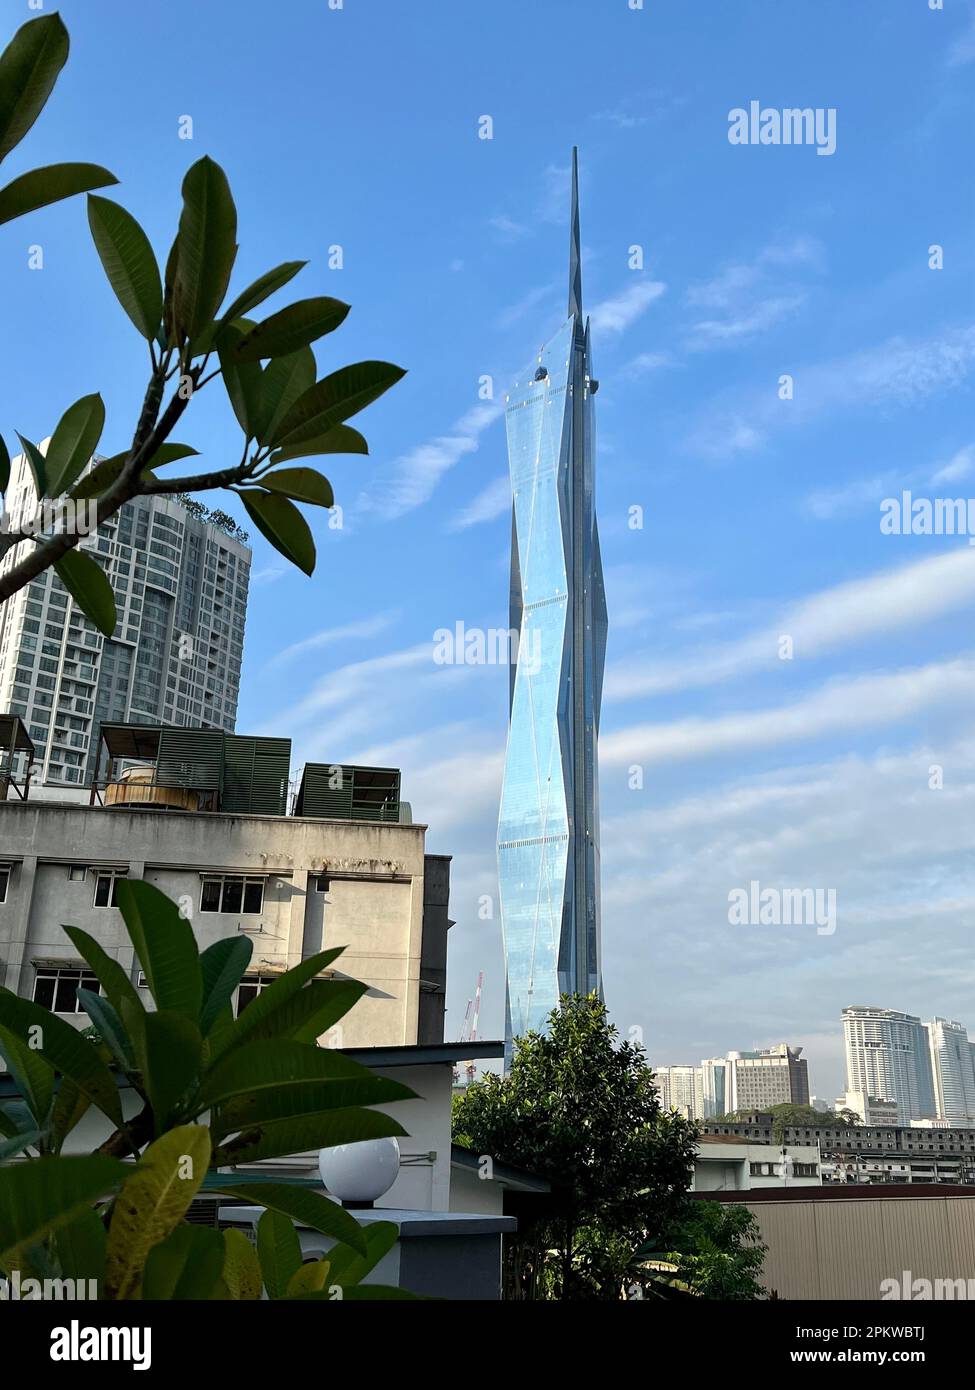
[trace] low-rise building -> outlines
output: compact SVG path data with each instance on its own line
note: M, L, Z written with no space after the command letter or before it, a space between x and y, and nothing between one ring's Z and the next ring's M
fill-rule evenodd
M819 1149L814 1145L778 1147L702 1134L694 1162L691 1191L746 1191L757 1188L818 1186L822 1184Z

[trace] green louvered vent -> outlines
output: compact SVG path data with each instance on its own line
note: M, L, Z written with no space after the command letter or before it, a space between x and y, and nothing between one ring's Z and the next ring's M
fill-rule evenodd
M224 783L220 809L225 812L277 815L286 815L291 753L291 739L283 738L226 735Z
M309 763L305 768L295 808L295 815L317 818L398 822L400 811L400 774L399 770Z
M223 778L224 755L223 750L224 735L221 730L164 728L160 731L156 770L156 783L161 786L220 791Z

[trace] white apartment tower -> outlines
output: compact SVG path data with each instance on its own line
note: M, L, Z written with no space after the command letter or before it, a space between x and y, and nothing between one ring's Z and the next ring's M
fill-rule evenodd
M233 733L236 721L251 554L239 533L207 519L205 508L164 496L135 498L80 545L103 566L115 592L118 620L112 639L105 639L85 617L51 569L0 605L0 711L17 714L26 725L37 750L35 777L46 783L81 786L95 775L101 722L115 721L211 727ZM33 483L25 458L13 458L7 506L23 508L33 496ZM10 569L32 542L23 542L4 557L0 572Z
M867 1006L849 1006L843 1010L843 1020L847 1068L847 1091L897 1102L900 1122L903 1126L913 1120L934 1117L935 1107L927 1031L919 1018L899 1011Z
M936 1016L926 1027L928 1039L935 1104L937 1118L961 1126L975 1125L975 1072L972 1065L972 1050L966 1029L962 1024Z

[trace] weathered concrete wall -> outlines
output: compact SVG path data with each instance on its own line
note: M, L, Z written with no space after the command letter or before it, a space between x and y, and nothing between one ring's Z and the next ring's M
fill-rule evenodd
M56 960L81 965L61 924L82 926L137 980L139 970L117 909L94 907L95 868L116 867L152 883L183 904L202 948L229 935L244 934L254 942L251 972L283 970L318 950L338 944L348 947L334 969L368 984L369 989L328 1042L343 1047L385 1046L417 1043L420 1029L421 953L436 972L446 952L446 896L448 860L436 860L438 885L428 916L428 940L424 942L424 826L254 816L110 809L6 801L0 805L0 860L13 866L6 901L0 905L0 983L28 996L32 993L36 962ZM257 914L201 912L201 873L257 874L265 879L263 909ZM68 879L71 864L89 867L83 882ZM328 893L317 890L317 876L328 874ZM436 1040L428 1010L424 1040Z

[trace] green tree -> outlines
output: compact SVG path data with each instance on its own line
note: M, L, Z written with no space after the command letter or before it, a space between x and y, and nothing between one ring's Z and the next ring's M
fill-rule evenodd
M820 1111L809 1105L784 1103L767 1108L773 1120L773 1139L779 1144L784 1143L785 1129L797 1127L841 1128L855 1127L860 1124L859 1118L854 1112L845 1109L839 1112Z
M77 547L81 536L74 503L92 500L98 527L138 495L179 494L224 488L239 497L253 524L280 553L310 576L317 560L311 529L295 502L332 509L335 500L329 480L316 470L292 461L318 455L368 453L367 441L346 422L402 378L403 369L383 361L362 361L320 378L311 345L340 326L350 306L326 295L297 300L258 322L247 316L293 279L306 262L289 261L272 268L226 302L237 251L237 213L225 172L207 156L190 167L182 183L182 211L163 274L143 228L122 205L89 192L88 219L94 246L118 303L146 345L149 378L128 447L86 471L103 433L106 412L100 394L91 392L67 408L54 430L45 456L33 440L18 435L40 498L56 503L56 520L6 517L0 540L0 558L23 541L30 545L0 577L0 602L52 566L88 618L108 637L116 627L112 586L94 555ZM21 141L46 103L68 54L68 35L58 14L28 20L0 58L0 160ZM158 471L198 451L170 438L196 394L220 377L244 439L238 464L177 478ZM0 192L0 222L78 192L116 182L108 172L92 165L61 165L22 176ZM0 493L6 493L10 474L10 451L0 437Z
M86 1037L43 1006L0 989L0 1050L21 1097L0 1105L0 1271L28 1278L94 1279L102 1298L209 1299L303 1298L376 1297L377 1286L357 1287L397 1239L397 1226L382 1221L364 1228L340 1206L314 1191L257 1175L238 1184L216 1170L307 1150L406 1132L396 1120L370 1107L414 1096L409 1088L375 1074L335 1050L317 1047L317 1039L351 1008L367 987L356 981L319 978L343 948L320 952L280 976L235 1019L231 999L249 964L253 943L243 936L219 940L200 954L190 925L166 896L144 881L120 883L119 907L156 1008L149 1012L123 968L86 931L65 927L75 948L99 979L101 993L79 988L77 997L92 1021L93 1036ZM207 1229L184 1219L205 1178L209 1189L262 1206L256 1250L239 1232ZM64 1154L65 1143L89 1111L99 1112L110 1133L92 1154ZM295 1221L336 1240L326 1260L303 1266ZM118 1077L140 1101L135 1116L123 1115Z
M706 1298L728 1301L748 1301L761 1298L765 1291L759 1281L767 1248L762 1241L756 1219L746 1207L712 1200L689 1202L685 1215L673 1225L668 1235L668 1248L662 1258L672 1264L676 1281L690 1292Z
M550 1212L509 1245L506 1281L509 1297L620 1298L632 1250L651 1235L658 1237L683 1211L697 1137L692 1126L677 1114L663 1114L642 1047L621 1043L600 999L567 995L550 1017L548 1035L531 1032L517 1042L510 1072L504 1078L492 1075L466 1088L454 1107L455 1136L476 1152L524 1168L551 1181L554 1193Z

